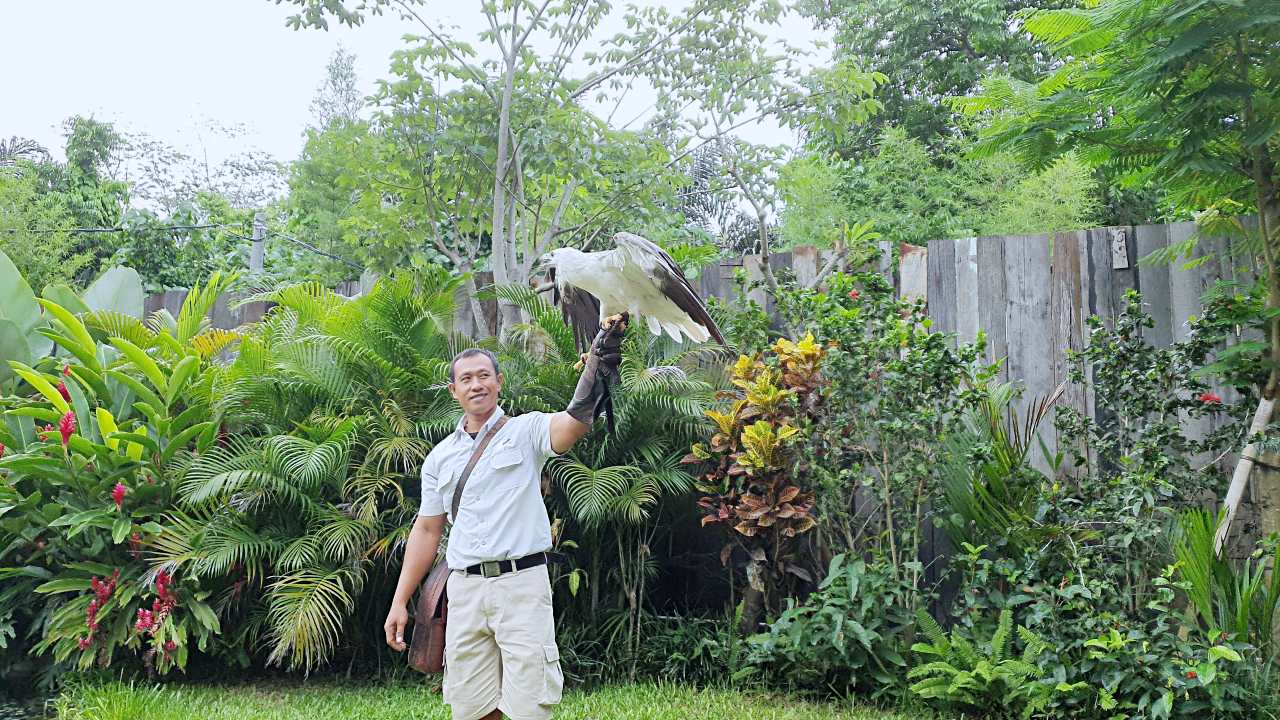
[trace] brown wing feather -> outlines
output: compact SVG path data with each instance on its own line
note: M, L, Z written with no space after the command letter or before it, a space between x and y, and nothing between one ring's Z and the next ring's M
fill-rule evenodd
M656 267L656 279L662 292L695 321L707 329L713 338L723 346L727 345L719 328L708 312L700 297L672 257L658 245L640 236L629 233L617 233L614 238L616 244L621 247L627 247L632 252L653 256L659 260Z
M594 295L573 285L556 283L554 270L548 272L548 279L553 285L553 302L559 306L566 324L572 329L578 352L586 352L600 329L600 316L599 301Z

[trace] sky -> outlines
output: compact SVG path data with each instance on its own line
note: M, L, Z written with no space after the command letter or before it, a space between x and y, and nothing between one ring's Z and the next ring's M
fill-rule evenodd
M0 43L0 88L0 137L16 136L36 140L62 159L63 120L78 113L113 122L121 131L145 133L197 157L204 151L213 162L244 149L262 150L285 162L296 158L303 145L305 127L313 120L309 106L324 77L326 64L339 43L355 56L361 90L372 94L377 79L386 76L391 51L403 46L403 33L421 33L421 26L390 15L369 18L364 25L351 29L332 21L330 30L291 30L285 22L296 6L263 0L128 0L120 3L97 0L45 0L6 4L4 41ZM473 0L425 1L419 12L443 26L457 26L456 37L474 42L485 23ZM769 35L812 50L818 62L826 57L821 38L806 19L791 14ZM753 142L790 143L793 136L773 125L744 127L742 135ZM621 122L644 110L653 101L641 91L632 93L615 117ZM243 128L237 139L229 140L208 132L210 123ZM676 9L687 5L689 0L647 0ZM600 35L623 30L619 24L603 28Z

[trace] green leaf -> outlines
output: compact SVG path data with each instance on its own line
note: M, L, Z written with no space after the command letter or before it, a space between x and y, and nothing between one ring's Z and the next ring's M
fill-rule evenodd
M118 544L124 541L129 535L132 525L130 517L121 516L116 518L112 527L112 540L114 544Z
M35 333L36 329L45 323L31 288L11 260L4 252L0 250L0 319L6 319L14 323L27 337L31 354L35 359L49 354L53 344Z
M1152 704L1151 709L1152 717L1157 718L1166 718L1170 717L1173 703L1173 693L1170 691L1166 691Z
M48 381L43 374L21 363L12 362L8 363L15 373L25 380L63 414L70 410L70 406L53 384Z
M91 581L87 578L68 578L53 580L45 583L35 588L35 592L43 594L47 594L77 591L83 591L91 588Z
M89 311L88 307L71 287L65 284L52 284L45 287L41 294L43 298L57 304L71 312L78 315Z
M68 332L66 342L70 351L75 345L76 356L84 361L86 356L92 359L95 355L96 344L82 321L69 311L56 303L43 299L38 299L39 304ZM97 364L94 360L85 364L96 369Z
M168 384L163 372L155 361L143 350L127 340L117 337L113 337L108 340L115 347L137 367L158 391L162 393L166 391ZM153 406L160 409L167 406L158 402Z
M218 617L214 612L206 603L199 601L192 601L187 605L192 611L198 622L213 633L220 633L220 623Z
M106 370L107 376L119 382L127 387L144 402L154 408L164 407L164 403L159 397L136 378L117 370ZM122 412L114 412L115 417L122 417Z
M189 355L178 362L174 368L169 381L169 386L165 398L168 405L172 405L190 378L200 367L200 357Z
M1233 662L1242 662L1242 657L1235 649L1222 645L1218 645L1210 648L1208 652L1208 656L1210 660L1224 659Z
M187 428L169 441L161 454L161 464L168 464L176 452L184 447L202 432L205 432L212 423L210 422L202 422Z
M141 281L137 272L131 268L123 267L113 267L105 272L87 288L82 297L85 305L92 311L110 310L142 319L144 314L144 293Z
M15 361L28 366L34 362L26 333L15 323L11 319L0 318L0 384L15 375L7 361Z

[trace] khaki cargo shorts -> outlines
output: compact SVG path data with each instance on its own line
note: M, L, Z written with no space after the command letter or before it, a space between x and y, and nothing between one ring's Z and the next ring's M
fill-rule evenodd
M498 707L511 720L547 720L562 697L563 679L555 633L548 568L545 564L491 578L454 571L447 581L448 607L443 688L444 701L452 707L452 720L477 720Z

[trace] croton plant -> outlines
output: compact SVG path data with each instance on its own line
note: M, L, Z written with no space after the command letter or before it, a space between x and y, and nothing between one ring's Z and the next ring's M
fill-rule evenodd
M820 370L826 350L809 335L797 342L781 338L765 352L741 356L731 369L731 380L736 389L719 395L728 403L726 411L707 411L717 427L709 442L695 444L683 461L706 467L698 482L703 526L720 526L727 531L728 538L720 556L726 567L737 557L743 558L748 587L744 593L742 624L744 631L753 629L766 605L777 596L777 588L787 573L810 582L810 573L794 560L794 540L814 527L815 494L804 485L794 447L797 440L805 436L823 402L825 384Z

